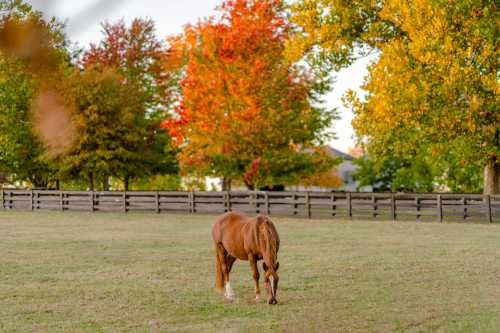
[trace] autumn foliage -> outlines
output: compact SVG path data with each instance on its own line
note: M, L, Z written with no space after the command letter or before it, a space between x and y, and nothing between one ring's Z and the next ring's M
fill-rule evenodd
M163 125L182 150L178 157L185 172L209 174L242 181L250 188L256 188L292 182L301 176L328 169L332 163L326 156L319 153L308 153L303 150L318 141L331 120L331 114L311 105L319 85L305 69L285 61L283 54L290 28L285 18L282 1L276 0L255 1L245 0L224 1L220 8L218 18L213 17L185 29L184 34L169 40L172 50L172 56L185 59L185 74L180 84L182 95L175 110L176 117L165 121Z
M300 28L288 48L288 55L293 58L308 50L310 63L326 70L346 67L358 58L371 52L376 52L378 56L368 69L369 73L363 87L367 94L361 98L351 91L345 98L355 114L353 126L374 162L373 167L383 174L393 162L397 160L398 169L431 170L425 178L430 185L440 183L459 191L477 191L482 167L484 171L484 193L500 193L500 113L498 107L500 86L498 79L499 40L498 29L498 5L493 1L470 0L436 1L425 0L405 1L394 0L382 1L371 1L299 0L293 6L292 21ZM424 183L417 176L414 183Z
M141 99L148 111L165 110L169 104L172 94L172 90L175 85L175 73L165 70L164 61L167 52L166 48L155 35L154 22L150 20L134 19L128 28L123 20L114 24L106 23L102 25L104 38L98 45L91 44L90 48L83 56L81 63L83 67L87 69L92 68L101 70L108 69L113 69L120 73L127 84L132 85L141 92Z

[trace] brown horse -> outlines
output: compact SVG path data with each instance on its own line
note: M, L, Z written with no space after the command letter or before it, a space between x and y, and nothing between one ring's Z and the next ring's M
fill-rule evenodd
M263 268L265 272L265 282L267 290L269 304L277 304L276 296L279 278L277 274L279 264L277 257L280 241L279 236L274 225L268 217L259 215L255 218L250 218L242 214L234 212L229 212L220 216L212 226L212 237L214 242L216 255L216 290L223 292L226 299L233 300L235 295L231 288L229 280L229 275L232 267L236 259L244 260L248 260L253 271L253 276L255 283L256 300L260 300L259 273L256 261L263 260Z

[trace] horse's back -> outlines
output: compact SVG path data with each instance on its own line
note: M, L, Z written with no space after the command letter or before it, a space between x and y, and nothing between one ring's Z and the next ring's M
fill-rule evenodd
M237 212L230 212L224 214L217 218L215 222L212 226L212 236L215 243L220 244L234 257L243 260L247 260L249 253L254 252L254 239L256 223L256 219Z
M216 219L212 226L212 237L215 242L220 242L222 239L222 234L228 230L233 229L233 230L237 227L241 225L248 217L241 213L235 212L229 212L224 214L223 214Z

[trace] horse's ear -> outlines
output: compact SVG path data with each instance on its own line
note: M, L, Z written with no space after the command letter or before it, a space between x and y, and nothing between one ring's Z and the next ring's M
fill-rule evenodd
M263 263L263 267L264 271L267 271L268 269L268 267L265 263L264 261Z
M277 262L275 266L275 271L278 271L279 267L279 262Z

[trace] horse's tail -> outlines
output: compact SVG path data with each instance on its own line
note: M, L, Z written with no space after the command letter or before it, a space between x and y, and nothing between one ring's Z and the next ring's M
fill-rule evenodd
M224 292L224 277L222 269L222 264L219 256L217 252L217 246L216 244L215 253L215 287L218 292Z

